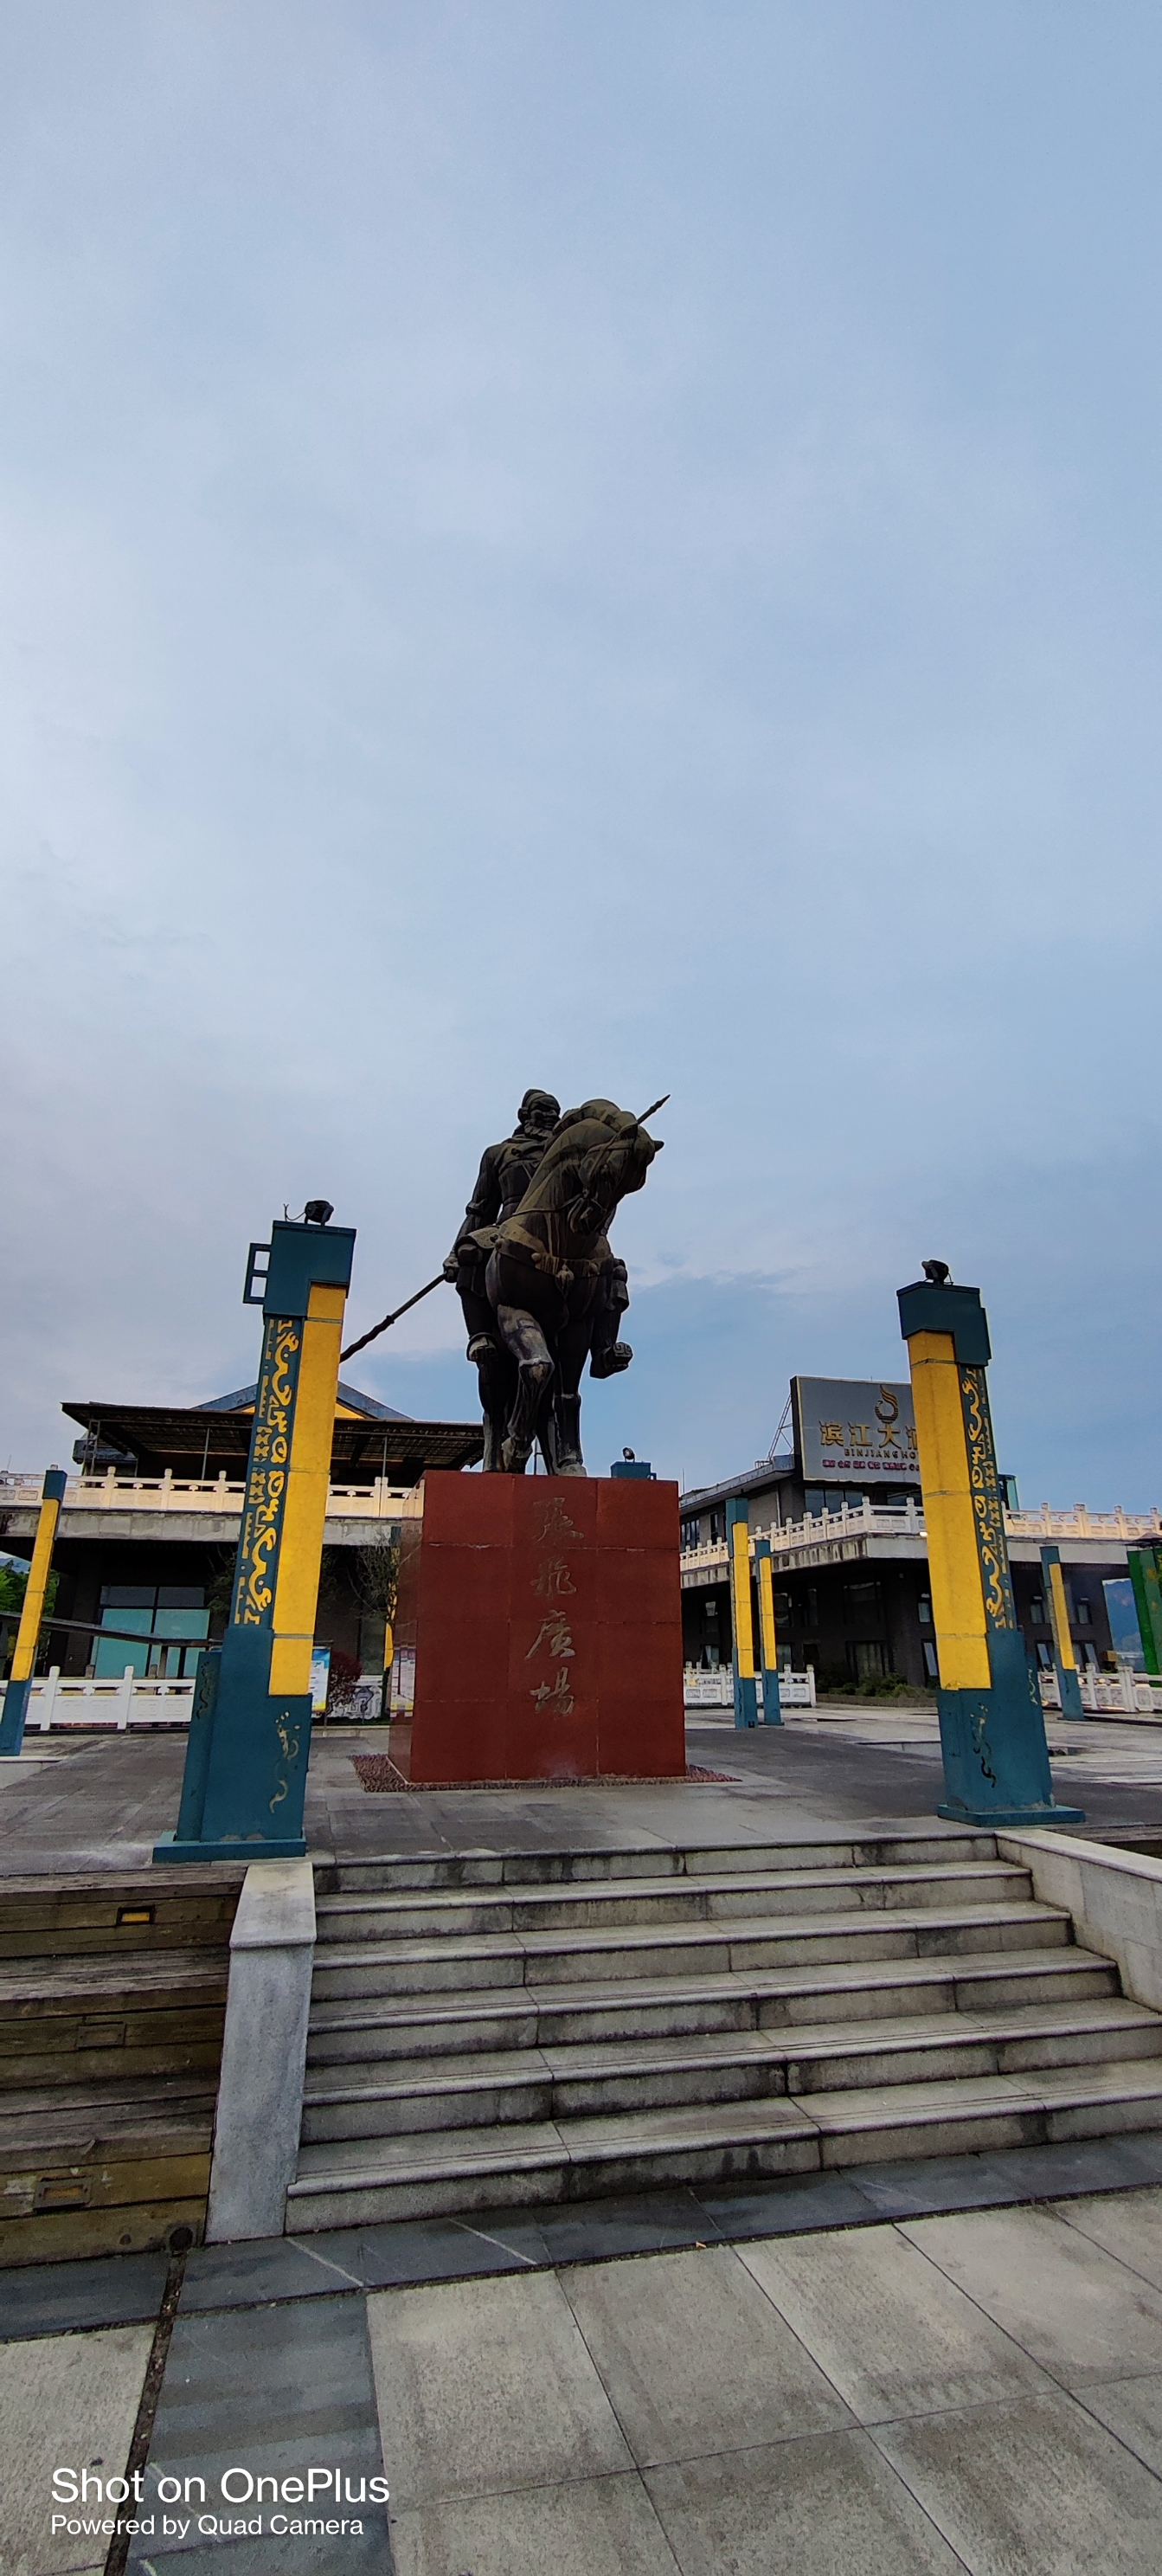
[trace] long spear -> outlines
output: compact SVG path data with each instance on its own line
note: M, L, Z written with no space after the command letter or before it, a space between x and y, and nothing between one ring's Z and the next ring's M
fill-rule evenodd
M392 1325L404 1313L444 1282L444 1273L443 1270L397 1309L387 1315L368 1332L341 1351L340 1358L341 1363L348 1360Z

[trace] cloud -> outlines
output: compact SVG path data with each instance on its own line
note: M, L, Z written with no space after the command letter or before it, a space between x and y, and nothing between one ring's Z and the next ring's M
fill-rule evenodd
M363 1325L430 1275L451 1237L484 1141L504 1131L527 1082L641 1103L669 1087L665 1155L617 1229L634 1281L635 1371L591 1399L594 1424L701 1474L725 1473L770 1439L791 1368L886 1368L895 1346L894 1289L934 1249L983 1285L1029 1476L1124 1502L1156 1500L1145 1317L1159 1255L1152 1030L1158 969L1157 552L1148 250L1160 182L1146 119L1162 42L1152 22L1057 11L1048 62L1038 17L845 6L420 7L110 6L63 5L10 31L0 239L6 404L0 436L7 1278L1 1453L33 1466L59 1451L62 1395L196 1397L251 1373L254 1325L237 1303L247 1241L320 1191L360 1230L352 1311ZM453 1301L434 1298L401 1328L390 1368L432 1387L464 1383Z

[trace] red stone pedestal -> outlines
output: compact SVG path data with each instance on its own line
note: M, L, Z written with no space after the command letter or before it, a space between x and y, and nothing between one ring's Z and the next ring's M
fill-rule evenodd
M392 1723L391 1759L413 1784L686 1775L677 1485L665 1482L429 1473L421 1524L404 1527L396 1631L397 1651L416 1654L412 1724Z

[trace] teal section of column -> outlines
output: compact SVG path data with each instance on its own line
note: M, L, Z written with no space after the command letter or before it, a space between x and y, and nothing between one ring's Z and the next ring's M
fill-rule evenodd
M736 1729L756 1727L758 1720L750 1567L748 1512L745 1500L733 1498L726 1505L727 1542L730 1555L730 1571L734 1700L734 1721Z
M759 1638L763 1691L762 1723L766 1725L782 1725L781 1700L777 1655L777 1640L773 1593L773 1563L769 1539L758 1538L755 1551L759 1617Z
M1079 1678L1073 1653L1059 1549L1056 1545L1043 1545L1040 1550L1043 1579L1043 1594L1049 1615L1054 1641L1054 1655L1062 1715L1071 1719L1083 1717Z
M158 1841L154 1861L304 1857L303 1815L311 1730L311 1692L272 1687L276 1603L303 1382L304 1349L315 1291L347 1290L355 1237L352 1229L284 1222L273 1225L271 1246L252 1246L244 1302L255 1303L256 1254L270 1250L263 1295L264 1331L229 1621L220 1649L203 1658L194 1699L177 1830ZM334 1391L327 1398L333 1422Z

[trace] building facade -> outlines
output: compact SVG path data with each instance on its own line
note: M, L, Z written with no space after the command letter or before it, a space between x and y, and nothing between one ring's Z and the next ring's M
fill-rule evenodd
M936 1688L937 1664L911 1392L908 1383L794 1379L788 1411L794 1445L733 1478L681 1496L684 1646L687 1665L710 1668L731 1658L732 1642L725 1506L736 1497L745 1503L751 1536L769 1538L774 1562L775 1611L781 1661L799 1669L813 1665L820 1689L899 1680L915 1688ZM1014 1479L1005 1476L1007 1533L1017 1612L1031 1658L1044 1669L1053 1666L1053 1642L1040 1559L1041 1544L1052 1540L1060 1550L1073 1641L1079 1667L1109 1667L1120 1647L1129 1544L1162 1535L1162 1514L1020 1511Z
M141 1677L186 1678L195 1668L202 1644L222 1635L230 1603L255 1396L252 1386L192 1408L69 1403L62 1410L81 1427L54 1548L56 1592L36 1668L101 1680L132 1670ZM316 1642L349 1657L369 1679L382 1676L391 1554L404 1520L421 1509L420 1481L427 1468L467 1468L483 1454L480 1424L416 1422L341 1382L335 1415ZM0 1477L0 1552L30 1556L39 1508L41 1478Z

